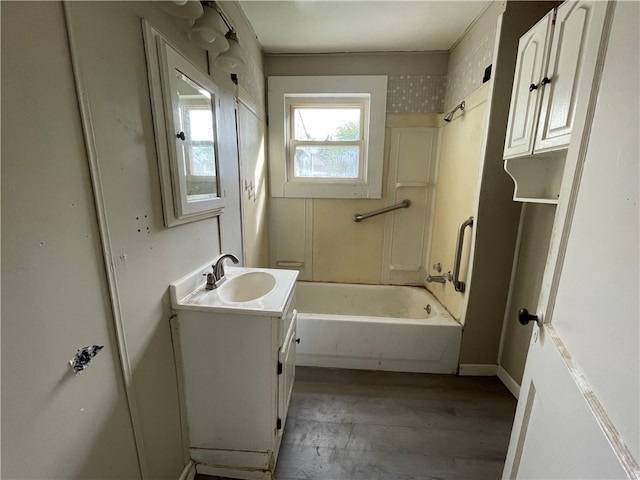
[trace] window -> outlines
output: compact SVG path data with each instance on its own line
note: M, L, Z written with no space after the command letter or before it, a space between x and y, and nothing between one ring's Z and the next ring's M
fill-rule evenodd
M270 154L272 195L278 197L346 198L381 198L386 94L386 77L374 76L343 77L269 77Z

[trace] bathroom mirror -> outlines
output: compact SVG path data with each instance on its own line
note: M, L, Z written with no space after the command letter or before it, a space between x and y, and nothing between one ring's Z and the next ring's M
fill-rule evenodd
M218 101L218 89L208 76L203 73L174 48L151 26L144 23L145 36L159 165L160 169L165 225L172 226L217 215L222 212L224 202L220 195L216 125Z

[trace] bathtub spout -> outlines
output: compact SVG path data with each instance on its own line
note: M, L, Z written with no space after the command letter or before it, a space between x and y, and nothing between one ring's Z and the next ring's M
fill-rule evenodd
M430 283L434 282L437 283L442 283L442 284L446 283L447 279L445 275L438 275L436 276L428 275L425 282Z

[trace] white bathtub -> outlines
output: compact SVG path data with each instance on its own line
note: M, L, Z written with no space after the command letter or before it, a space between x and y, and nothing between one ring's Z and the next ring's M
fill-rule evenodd
M457 370L462 328L438 303L426 289L417 287L298 282L296 290L296 307L298 311L297 332L300 342L297 348L297 365L374 370L432 373L453 373Z

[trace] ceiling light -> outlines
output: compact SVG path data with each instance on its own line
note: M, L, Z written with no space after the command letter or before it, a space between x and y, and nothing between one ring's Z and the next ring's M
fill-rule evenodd
M214 53L223 52L229 49L229 43L225 37L225 33L227 30L227 26L219 13L211 7L204 8L204 15L196 21L190 29L188 33L189 40L202 48Z
M197 19L203 15L203 8L200 2L196 0L176 0L172 1L163 1L153 2L163 10L173 16L184 19Z

